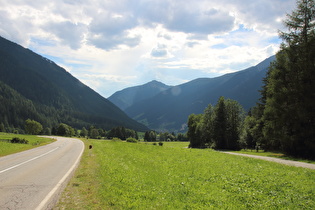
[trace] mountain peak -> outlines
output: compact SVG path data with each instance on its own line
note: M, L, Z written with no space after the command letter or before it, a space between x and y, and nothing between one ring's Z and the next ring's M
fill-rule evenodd
M149 82L142 85L132 87L124 89L115 93L107 99L109 100L121 109L124 110L128 108L130 106L137 102L151 98L155 96L161 92L166 90L170 88L171 86L166 85L163 83L156 80L153 80Z
M141 101L137 101L128 108L124 110L128 115L139 122L145 122L147 126L151 129L162 131L178 131L183 132L186 131L181 129L186 125L188 116L193 113L197 114L202 113L209 104L215 104L220 96L236 100L247 110L255 105L260 96L259 91L262 85L262 79L264 78L270 64L274 60L274 56L272 56L257 65L241 71L227 74L213 78L199 78L191 81L168 89L161 94L158 94L151 98Z

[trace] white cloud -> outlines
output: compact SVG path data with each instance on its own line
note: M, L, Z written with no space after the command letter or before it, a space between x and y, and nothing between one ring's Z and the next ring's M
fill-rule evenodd
M64 21L60 22L50 22L44 25L43 30L44 28L47 33L48 31L55 35L59 40L60 38L60 42L65 45L69 45L71 48L75 50L80 48L82 43L84 39L84 35L86 31L86 26L82 24L75 24L69 21Z
M157 79L172 85L200 77L210 77L229 72L240 70L256 64L277 51L279 47L277 36L278 29L282 29L281 21L285 16L295 5L295 0L262 0L258 1L246 0L196 0L192 2L184 0L86 0L57 0L53 1L45 0L22 1L16 0L1 0L0 5L0 35L18 43L48 57L65 68L81 80L105 96L109 95L122 88L145 83L152 79Z
M176 9L173 14L165 24L166 28L176 31L195 34L214 34L228 32L233 28L234 24L234 18L226 12L215 9L205 10L200 10L192 11L187 8L187 10Z

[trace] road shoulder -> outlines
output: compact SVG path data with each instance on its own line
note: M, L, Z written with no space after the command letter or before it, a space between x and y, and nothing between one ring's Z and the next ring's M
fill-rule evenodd
M301 167L315 170L315 164L301 162L289 160L285 160L283 159L270 157L254 155L245 154L229 152L223 152L223 153L235 155L241 156L254 158L259 159L275 162L282 164L288 165L290 166Z

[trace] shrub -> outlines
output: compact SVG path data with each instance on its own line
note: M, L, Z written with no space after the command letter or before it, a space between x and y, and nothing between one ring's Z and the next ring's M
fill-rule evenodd
M112 141L121 141L121 139L115 137L115 138L112 139Z
M17 137L15 137L11 139L10 142L12 143L27 144L29 143L28 140L24 139L21 139Z
M135 139L130 137L131 138L127 138L126 142L136 143L139 142Z

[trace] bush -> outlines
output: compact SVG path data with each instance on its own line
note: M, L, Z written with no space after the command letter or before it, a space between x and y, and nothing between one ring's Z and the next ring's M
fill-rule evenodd
M121 139L115 137L115 138L112 139L112 141L121 141Z
M131 138L127 138L126 142L136 143L139 142L135 139L130 137Z
M11 139L10 142L13 143L24 144L28 144L29 143L28 140L25 139L21 139L17 137L15 137Z

